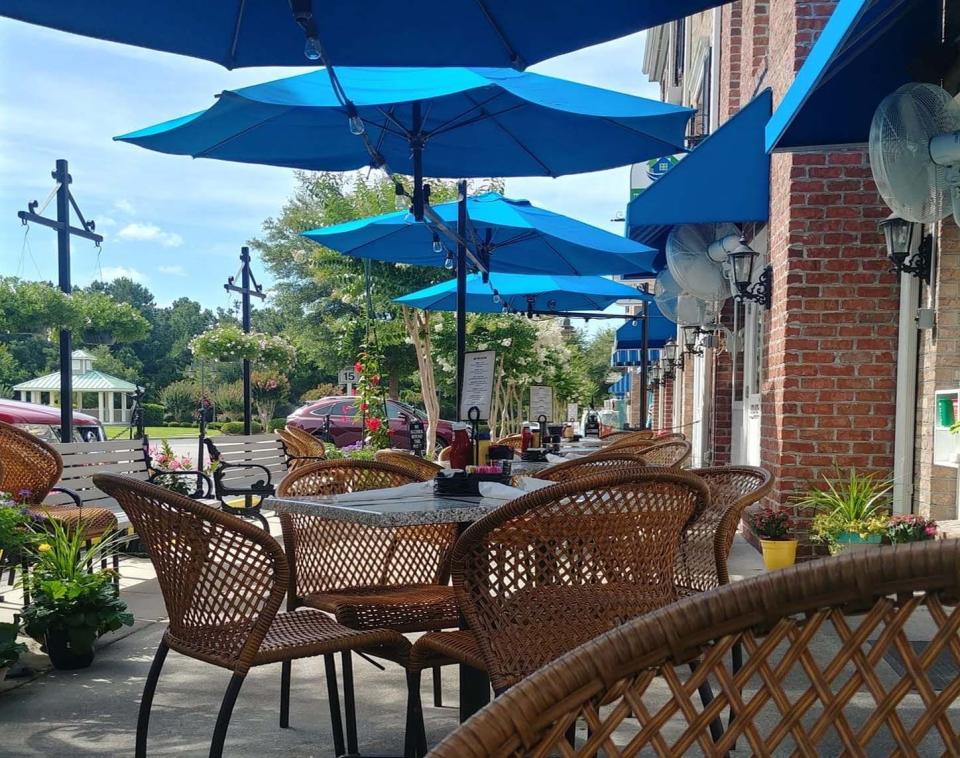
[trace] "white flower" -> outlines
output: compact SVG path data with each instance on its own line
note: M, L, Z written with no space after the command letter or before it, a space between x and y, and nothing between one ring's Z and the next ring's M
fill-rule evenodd
M512 338L504 338L501 343L503 347L510 347L512 343Z

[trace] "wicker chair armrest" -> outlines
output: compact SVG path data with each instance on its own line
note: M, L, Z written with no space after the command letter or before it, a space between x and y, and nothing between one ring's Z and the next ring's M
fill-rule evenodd
M53 492L64 494L71 498L74 502L74 503L78 508L82 508L83 502L79 494L72 490L61 487L51 487L48 493L55 493Z

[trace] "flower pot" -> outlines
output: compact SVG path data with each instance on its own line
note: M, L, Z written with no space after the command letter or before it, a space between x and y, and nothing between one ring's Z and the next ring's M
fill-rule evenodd
M860 533L853 531L846 531L836 535L835 540L836 550L833 552L838 553L855 549L861 549L868 546L881 544L882 534L870 534L865 537L861 537Z
M71 648L68 635L64 632L58 631L48 631L45 637L45 649L54 667L59 670L74 670L89 667L94 660L95 652L92 646L87 650L78 652Z
M767 570L773 570L793 565L795 562L796 556L797 540L793 539L778 540L774 540L760 539L764 564Z

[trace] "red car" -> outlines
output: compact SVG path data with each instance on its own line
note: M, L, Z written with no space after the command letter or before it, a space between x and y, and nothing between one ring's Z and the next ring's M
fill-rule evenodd
M361 441L361 427L356 417L357 411L356 398L348 396L330 396L313 401L298 409L286 419L288 424L330 441L338 447L345 447ZM424 413L404 403L392 400L386 400L391 447L410 449L408 422L415 419L420 420L426 428L427 419ZM453 438L452 422L439 420L437 434L437 449L448 446Z
M60 442L61 408L0 398L0 420L23 429L48 442ZM106 437L98 420L90 415L73 412L73 429L74 442L104 441Z

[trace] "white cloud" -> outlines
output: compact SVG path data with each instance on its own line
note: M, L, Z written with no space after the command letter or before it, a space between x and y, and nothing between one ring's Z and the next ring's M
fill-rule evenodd
M179 265L171 265L167 266L159 266L158 271L164 274L183 277L187 276L185 269Z
M107 216L98 216L95 220L98 229L105 228L111 228L116 226L117 224L116 220L111 217Z
M114 209L128 215L135 215L135 207L127 200L122 198L114 201Z
M127 225L118 232L116 237L123 240L156 242L166 247L180 247L183 243L183 238L178 234L164 231L154 224L133 222Z
M101 269L102 280L107 281L112 281L119 278L127 278L142 284L149 281L148 277L143 273L135 269L123 266L106 266Z

